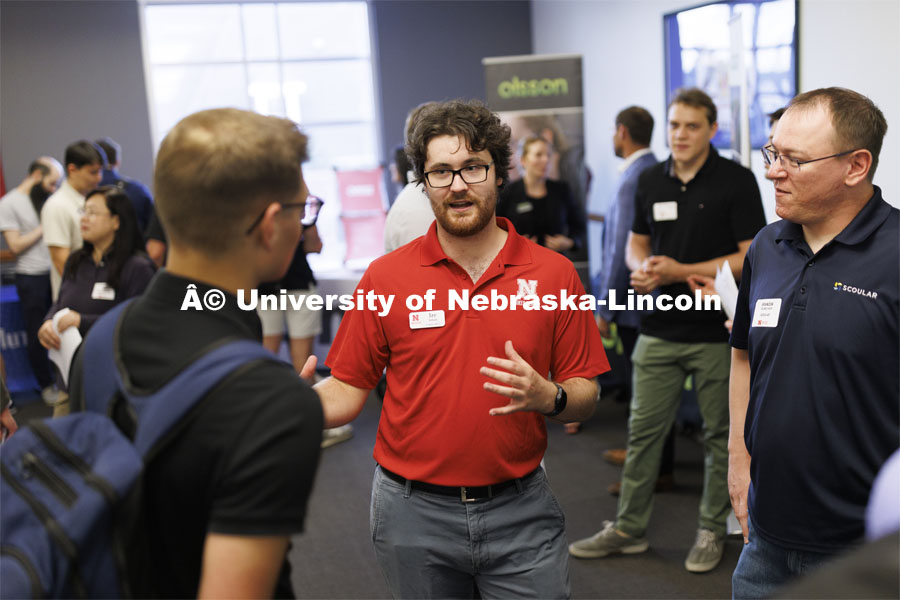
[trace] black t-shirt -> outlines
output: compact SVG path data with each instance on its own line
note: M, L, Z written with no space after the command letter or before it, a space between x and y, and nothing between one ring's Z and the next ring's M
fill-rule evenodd
M709 156L693 179L685 185L673 174L672 158L646 169L639 177L635 200L635 218L632 228L633 233L651 236L652 254L667 256L681 263L696 263L738 252L738 242L752 239L766 223L758 186L751 171L733 161L720 157L711 145ZM640 330L642 334L682 343L728 342L728 333L724 326L725 315L722 311L700 310L672 310L642 314ZM686 282L659 287L659 293L674 297L691 292Z
M148 465L144 480L144 508L148 522L155 593L162 597L195 597L201 572L203 543L208 532L236 535L291 535L301 531L319 455L323 417L319 397L297 376L290 365L267 361L237 372L216 386L182 432ZM227 295L225 306L217 311L180 310L188 284L195 283L201 299L210 286L162 272L152 281L144 296L136 300L123 325L121 339L124 364L136 387L156 390L212 343L227 336L260 340L262 331L256 312L239 310L235 296ZM80 353L72 375L72 404L77 408L82 395ZM275 595L290 594L289 571L286 560Z
M144 236L146 240L156 240L167 244L167 239L165 233L158 216L156 209L154 208L151 214L149 222L145 231L144 232Z
M582 246L586 229L582 212L576 204L566 183L553 180L546 180L547 194L541 198L532 198L526 194L524 180L520 179L508 185L501 190L497 208L497 214L510 220L518 233L525 236L535 236L539 245L545 245L545 236L562 234L574 240L576 249Z

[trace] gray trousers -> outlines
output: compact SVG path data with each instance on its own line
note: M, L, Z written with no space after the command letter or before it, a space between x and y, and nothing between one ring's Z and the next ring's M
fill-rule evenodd
M519 486L510 487L492 498L464 504L459 498L422 492L389 479L376 467L373 484L370 515L371 532L378 562L393 596L397 598L472 598L476 586L482 598L569 598L571 594L569 582L567 541L565 535L565 518L548 484L542 468Z

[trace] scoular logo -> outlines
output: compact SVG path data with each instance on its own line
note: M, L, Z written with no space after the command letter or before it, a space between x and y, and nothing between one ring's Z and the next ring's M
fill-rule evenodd
M503 99L528 97L549 96L564 96L568 94L568 81L564 78L558 78L552 79L548 78L525 80L520 80L517 76L513 76L511 80L501 82L498 86L498 93Z
M862 296L873 299L877 299L877 293L853 286L845 284L841 282L835 282L833 288L835 291L839 291L856 294Z

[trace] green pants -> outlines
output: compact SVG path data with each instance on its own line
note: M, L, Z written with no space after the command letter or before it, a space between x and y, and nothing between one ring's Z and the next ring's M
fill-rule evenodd
M655 486L665 439L675 419L686 377L692 373L699 408L703 419L704 465L704 480L698 525L720 534L725 533L730 504L727 486L727 443L729 424L728 391L730 368L730 347L725 343L676 343L640 334L633 355L633 395L631 407L627 456L624 467L616 523L618 529L632 536L644 536L652 511Z

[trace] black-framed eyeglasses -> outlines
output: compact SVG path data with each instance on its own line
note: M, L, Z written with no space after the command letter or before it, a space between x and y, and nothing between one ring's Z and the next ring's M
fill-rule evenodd
M455 176L459 175L463 182L467 184L476 184L486 181L490 168L494 163L492 162L488 164L476 164L468 165L459 169L436 169L423 173L428 184L433 188L443 188L451 186Z
M283 208L296 208L303 207L304 211L300 215L299 221L306 227L310 227L315 224L320 207L325 203L322 199L313 195L309 195L305 202L279 202L278 204ZM269 205L267 205L246 230L244 235L249 235L261 222Z
M847 151L819 158L807 160L800 160L785 156L770 146L761 148L761 150L766 168L770 168L776 159L780 161L782 168L786 170L792 169L799 170L801 165L846 155L856 151L856 149Z

